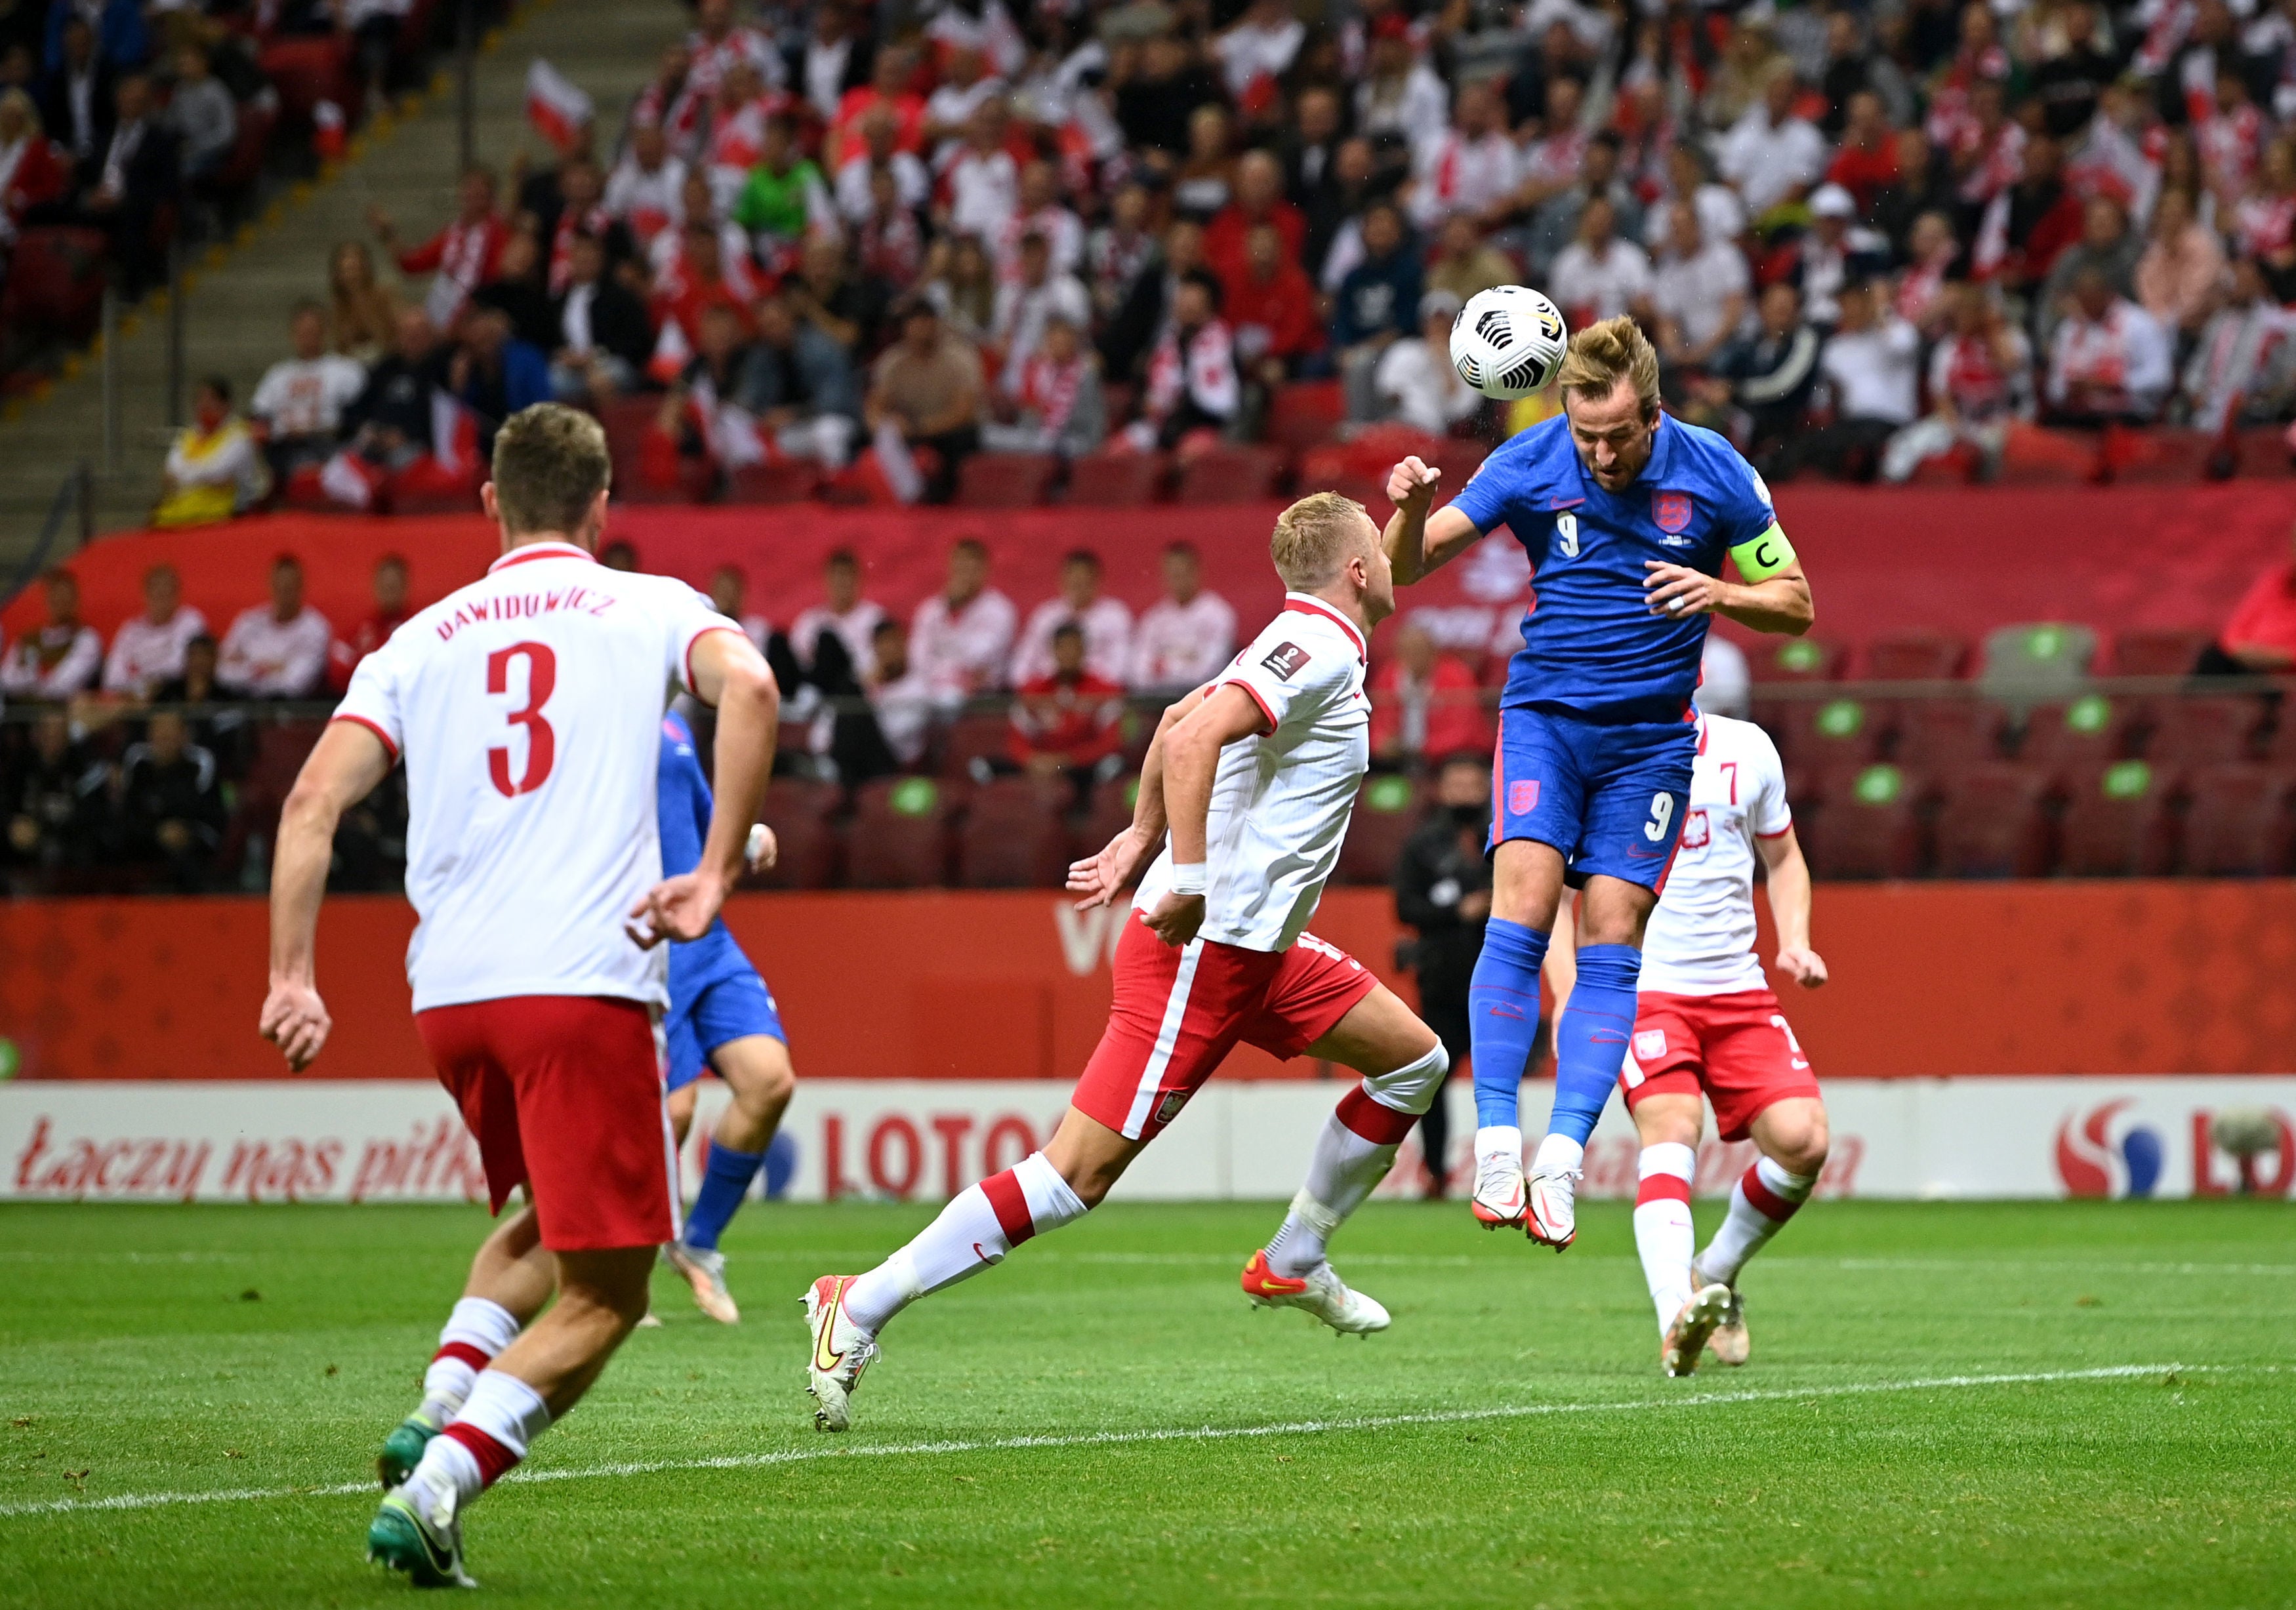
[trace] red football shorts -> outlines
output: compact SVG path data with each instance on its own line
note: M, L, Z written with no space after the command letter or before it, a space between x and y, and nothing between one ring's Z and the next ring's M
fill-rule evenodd
M444 1086L453 1095L480 1150L494 1211L498 1213L513 1188L523 1183L538 1216L541 1243L554 1251L599 1250L662 1244L675 1236L668 1133L650 1014L636 1001L587 997L535 995L498 999L433 1009L416 1014L417 1027Z
M1307 934L1283 952L1265 952L1204 940L1177 949L1164 944L1129 913L1113 958L1114 993L1107 1026L1071 1098L1075 1108L1130 1139L1149 1139L1167 1126L1240 1041L1282 1058L1295 1057L1326 1033L1378 985L1375 977L1339 949Z
M1781 1099L1820 1095L1815 1076L1771 990L1762 989L1706 996L1644 993L1639 996L1636 1029L1620 1078L1628 1110L1652 1094L1706 1095L1713 1107L1720 1138L1730 1142L1744 1140L1753 1118Z

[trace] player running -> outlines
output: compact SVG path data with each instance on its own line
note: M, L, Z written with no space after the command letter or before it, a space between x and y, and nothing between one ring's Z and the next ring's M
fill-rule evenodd
M1689 717L1709 615L1718 612L1759 631L1801 633L1815 618L1809 590L1760 478L1722 436L1660 413L1657 354L1630 318L1619 316L1576 332L1558 373L1565 412L1516 436L1491 456L1449 505L1429 512L1439 473L1414 457L1397 464L1387 489L1397 508L1383 537L1398 584L1412 584L1504 524L1532 559L1537 593L1503 698L1494 777L1493 910L1471 986L1471 1039L1479 1120L1473 1212L1486 1226L1521 1225L1534 1240L1562 1249L1575 1238L1575 1189L1586 1142L1617 1079L1634 1015L1643 931L1675 852L1690 784L1695 739ZM1554 1029L1556 1075L1553 1116L1525 1180L1518 1115L1519 1088L1538 1023L1538 976L1563 886L1580 887L1576 985ZM1718 579L1726 552L1735 561L1743 584Z
M780 704L772 675L742 630L683 583L606 568L593 558L606 517L610 462L602 429L588 416L554 404L517 413L498 431L482 503L501 530L504 552L484 577L420 613L362 664L285 805L273 870L270 985L259 1026L299 1071L321 1053L332 1025L316 986L315 936L338 820L404 756L409 768L408 895L420 919L407 955L415 1024L479 1146L495 1212L521 1183L528 1203L482 1245L425 1377L423 1403L387 1443L381 1467L388 1491L367 1533L368 1555L425 1586L470 1585L462 1560L461 1514L580 1399L642 1314L657 1249L675 1234L670 1150L650 1016L666 1002L660 939L693 940L708 931L736 874L771 766ZM657 734L672 684L718 707L716 805L698 865L664 880L656 824Z
M1755 955L1756 922L1751 886L1756 855L1764 864L1777 938L1776 971L1808 989L1827 982L1826 964L1810 946L1811 879L1793 831L1777 749L1759 726L1709 714L1699 718L1692 785L1677 862L1647 927L1636 1033L1621 1074L1622 1092L1642 1141L1634 1232L1661 1333L1661 1367L1669 1377L1691 1375L1708 1344L1725 1364L1743 1364L1750 1350L1736 1279L1745 1262L1771 1238L1811 1192L1827 1156L1828 1123L1817 1083ZM1727 1219L1695 1260L1690 1197L1702 1124L1702 1094L1711 1101L1723 1140L1752 1140L1762 1155L1734 1189Z
M1386 1328L1388 1312L1341 1281L1325 1258L1326 1240L1389 1171L1399 1143L1434 1097L1448 1064L1435 1034L1358 963L1305 930L1336 860L1368 758L1365 642L1394 602L1378 532L1358 503L1323 492L1295 502L1275 522L1270 552L1288 593L1283 609L1218 678L1168 709L1144 763L1134 823L1069 877L1084 909L1110 903L1152 856L1116 951L1111 1019L1046 1148L956 1195L926 1230L866 1275L821 1277L804 1299L814 1337L808 1376L819 1429L847 1429L852 1393L886 1323L907 1304L995 1265L1022 1241L1070 1222L1095 1205L1241 1040L1283 1058L1312 1054L1363 1073L1319 1134L1306 1181L1274 1238L1245 1264L1241 1284L1255 1304L1298 1306L1342 1334Z
M702 1312L724 1324L738 1323L741 1314L726 1287L718 1240L761 1167L793 1091L795 1077L775 997L718 917L699 940L668 946L668 1013L666 1018L668 1109L680 1151L692 1124L701 1075L714 1070L732 1091L733 1101L714 1124L701 1185L680 1235L663 1249L668 1262L686 1279ZM661 853L665 872L688 871L701 861L712 811L711 795L685 718L674 708L662 717L658 788ZM770 830L756 829L767 841L751 862L771 862Z

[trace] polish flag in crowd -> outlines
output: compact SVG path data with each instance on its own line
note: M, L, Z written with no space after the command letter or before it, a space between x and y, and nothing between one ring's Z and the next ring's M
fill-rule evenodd
M530 62L526 83L526 112L528 119L559 151L572 150L594 119L594 108L590 96L547 61L538 58Z

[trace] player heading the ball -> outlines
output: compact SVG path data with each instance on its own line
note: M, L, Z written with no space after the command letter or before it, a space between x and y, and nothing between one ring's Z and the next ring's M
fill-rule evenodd
M1486 1226L1521 1226L1533 1239L1561 1249L1575 1236L1575 1190L1585 1144L1618 1076L1635 1018L1642 936L1677 845L1697 743L1693 701L1710 615L1719 613L1757 630L1800 634L1815 619L1810 591L1759 477L1724 437L1661 413L1657 353L1629 317L1589 325L1570 338L1557 376L1565 410L1505 443L1447 506L1432 509L1440 473L1413 456L1394 466L1387 491L1397 507L1383 536L1398 584L1412 584L1502 525L1525 547L1538 589L1503 695L1494 776L1493 911L1471 988L1471 1029L1479 1121L1473 1213ZM1539 973L1564 883L1581 887L1577 984L1555 1027L1556 1089L1550 1126L1525 1178L1518 1112L1520 1085L1538 1026ZM1744 580L1719 579L1726 553Z

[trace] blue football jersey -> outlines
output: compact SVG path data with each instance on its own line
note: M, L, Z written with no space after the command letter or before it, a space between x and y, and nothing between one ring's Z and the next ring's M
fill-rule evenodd
M658 773L658 824L664 877L676 877L697 868L706 843L712 805L710 787L699 762L691 730L681 715L670 710L663 717ZM673 943L669 948L669 990L673 1012L683 1009L701 985L731 969L747 969L748 964L720 917L702 937L690 943Z
M1725 553L1764 536L1776 523L1771 498L1760 477L1723 436L1667 415L1658 429L1650 463L1625 494L1612 494L1598 485L1579 462L1564 416L1558 415L1518 434L1488 457L1452 503L1482 533L1505 524L1525 548L1533 568L1534 598L1521 626L1524 646L1513 658L1503 701L1507 706L1551 705L1597 722L1675 720L1687 709L1696 687L1709 616L1667 618L1649 613L1644 561L1660 560L1719 576Z

